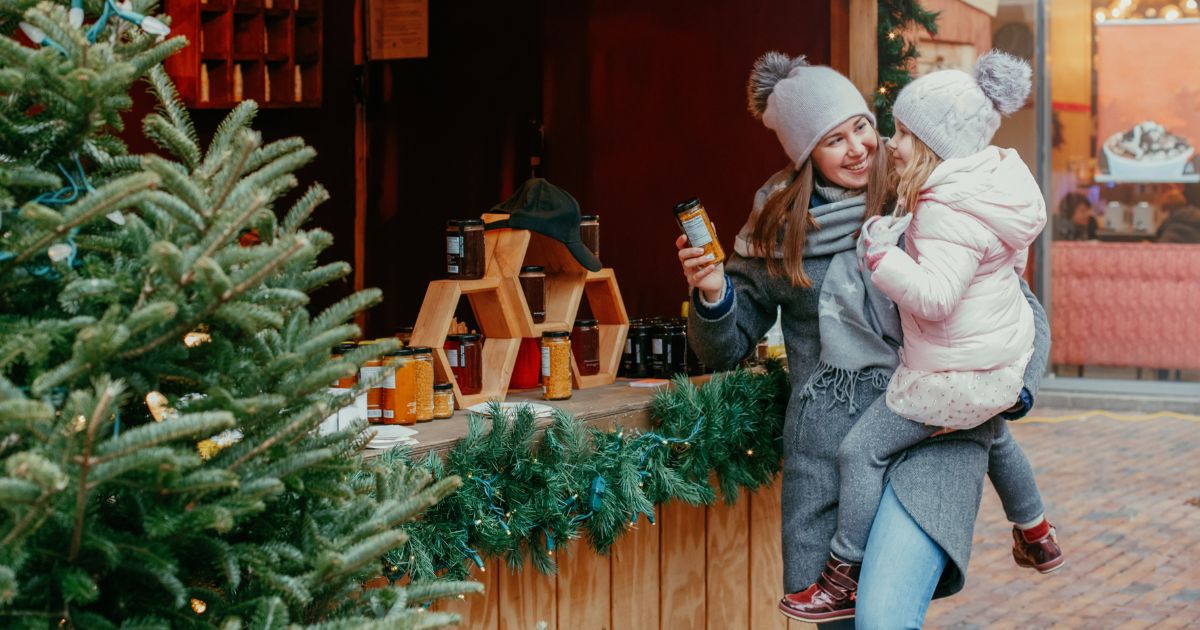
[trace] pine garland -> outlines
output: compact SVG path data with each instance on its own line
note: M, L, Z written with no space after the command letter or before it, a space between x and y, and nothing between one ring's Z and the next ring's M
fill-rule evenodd
M937 35L937 19L940 13L924 10L918 0L879 0L877 32L878 44L878 86L874 100L874 105L880 134L886 137L894 133L892 110L896 97L904 86L912 81L911 71L913 62L919 55L916 43L905 38L904 34L915 26L923 29L931 35Z
M649 432L617 428L608 432L588 427L569 413L558 412L542 437L536 440L534 412L528 407L520 407L508 417L495 406L490 431L485 417L472 415L467 436L444 460L432 454L415 466L428 470L435 480L454 475L462 478L464 486L432 509L418 522L405 526L409 541L390 555L390 578L430 579L436 576L455 579L467 578L471 562L481 567L483 556L502 557L511 569L521 569L526 558L543 574L556 571L554 553L571 540L583 537L602 555L630 528L642 522L654 523L655 505L677 499L696 506L715 503L718 489L726 502L733 504L742 490L751 491L770 483L779 471L782 458L782 429L789 388L785 370L776 362L760 373L744 370L715 375L710 382L698 387L682 376L656 395L651 410L653 428ZM407 450L395 449L380 456L385 465L412 465Z

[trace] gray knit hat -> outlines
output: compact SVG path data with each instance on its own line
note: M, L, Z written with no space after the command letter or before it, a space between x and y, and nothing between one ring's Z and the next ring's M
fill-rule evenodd
M1001 115L1009 115L1023 107L1031 89L1031 68L1025 61L1003 52L991 51L978 58L973 76L958 70L942 70L920 77L902 89L893 107L893 116L943 160L969 156L987 147L1000 124Z
M875 119L861 94L847 78L831 68L823 66L810 66L802 56L793 59L779 52L767 52L755 62L747 87L750 112L764 122L765 126L775 131L784 150L798 169L807 159L818 142L835 127L856 116L866 116L874 126Z

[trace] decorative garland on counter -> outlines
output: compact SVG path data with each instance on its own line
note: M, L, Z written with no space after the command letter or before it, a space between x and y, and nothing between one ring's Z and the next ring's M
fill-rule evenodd
M782 429L789 388L786 371L774 360L763 371L740 370L715 375L699 388L682 376L656 394L651 408L652 431L616 428L608 432L589 427L572 415L558 411L543 435L535 439L535 417L530 407L520 407L508 417L495 408L491 431L486 418L472 414L467 435L444 460L434 454L413 465L407 449L397 448L382 455L383 462L401 462L430 470L436 480L453 475L461 476L464 486L405 528L409 542L389 554L385 571L389 579L467 578L470 562L483 567L482 556L503 557L511 569L521 569L527 557L541 573L555 573L554 552L570 540L585 536L594 549L604 555L624 532L643 521L654 524L655 505L677 499L696 506L715 503L718 491L709 481L714 478L726 503L734 504L741 489L752 491L771 482L779 471L782 457Z

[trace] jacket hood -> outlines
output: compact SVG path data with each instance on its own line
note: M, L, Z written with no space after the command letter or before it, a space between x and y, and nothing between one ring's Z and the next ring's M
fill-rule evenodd
M1045 226L1047 219L1044 199L1033 175L1015 150L990 146L977 153L966 157L946 160L935 169L921 194L921 198L937 202L975 218L996 235L1006 246L1016 250L1023 250L1031 245Z

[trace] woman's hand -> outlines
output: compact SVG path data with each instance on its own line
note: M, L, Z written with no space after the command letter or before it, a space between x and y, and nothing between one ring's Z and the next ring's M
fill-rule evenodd
M688 283L689 287L699 289L704 300L711 303L719 302L724 295L725 289L724 263L711 264L712 256L706 254L703 248L688 247L687 235L681 234L676 241L676 245L683 272Z

